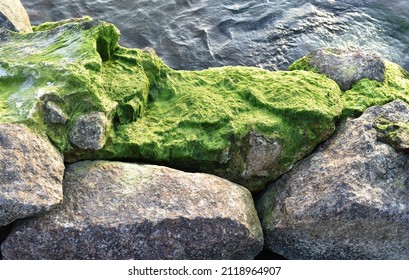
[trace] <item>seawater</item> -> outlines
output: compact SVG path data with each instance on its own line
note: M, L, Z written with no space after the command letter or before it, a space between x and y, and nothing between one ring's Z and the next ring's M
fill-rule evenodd
M112 22L121 30L122 37L121 44L128 47L142 48L152 47L168 65L176 69L199 69L227 65L239 65L256 66L268 69L285 69L295 60L320 47L330 47L358 48L374 51L409 70L409 0L313 0L309 1L299 0L70 0L21 0L28 12L33 25L44 22L88 15L96 19Z

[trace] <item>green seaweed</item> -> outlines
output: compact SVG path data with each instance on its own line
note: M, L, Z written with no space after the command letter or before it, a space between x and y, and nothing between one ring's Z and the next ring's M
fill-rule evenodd
M188 170L212 173L244 185L253 191L262 190L267 182L275 179L290 169L294 163L307 155L320 143L328 138L334 132L336 122L340 117L353 115L369 106L384 103L395 98L408 99L408 73L394 64L388 62L385 83L361 80L349 91L343 93L335 82L309 68L307 56L292 65L292 71L279 71L273 72L253 67L228 67L214 68L198 71L177 71L166 66L153 51L125 48L118 45L119 31L111 24L85 18L45 24L35 27L33 33L25 34L11 33L0 46L0 122L15 122L24 123L37 132L49 138L64 155L66 161L71 162L87 159L111 159L155 163ZM100 151L81 150L73 146L69 140L70 131L79 116L94 111L104 112L108 119L107 142ZM262 137L270 143L278 143L282 150L274 164L268 167L262 175L245 176L250 145L249 140L252 134ZM44 122L44 105L49 101L54 102L67 114L68 120L65 124L53 124Z

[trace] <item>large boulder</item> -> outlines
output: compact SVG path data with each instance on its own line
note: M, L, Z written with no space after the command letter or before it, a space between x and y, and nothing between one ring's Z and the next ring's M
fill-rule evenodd
M26 11L23 6L19 0L2 0L0 3L0 28L8 29L13 31L26 33L28 32L32 32L32 29L28 15Z
M118 45L119 31L111 24L84 18L44 24L35 27L33 33L26 35L16 33L4 34L4 39L0 47L0 74L3 102L0 108L0 121L28 123L38 129L42 129L56 146L62 151L67 162L74 162L87 159L123 159L162 164L180 169L214 174L243 185L254 191L264 189L265 183L278 177L291 168L292 164L313 150L315 146L329 137L335 129L335 121L342 112L341 92L336 83L322 75L311 72L272 72L252 67L227 67L197 71L178 71L168 68L152 51L122 48Z
M50 142L38 136L32 132L25 126L17 124L0 124L0 226L6 225L17 219L23 218L50 210L62 201L62 183L64 171L64 166L63 159L60 153L54 148Z
M362 51L363 50L347 50L331 48L324 48L322 49L318 49L299 61L290 66L290 69L296 69L305 68L312 69L322 74L326 75L337 83L343 91L350 89L354 83L364 78L381 82L385 79L385 64L383 59L375 53Z
M204 174L190 174L164 167L104 161L87 161L69 165L66 170L64 184L64 201L61 206L47 214L21 222L13 230L2 246L3 257L7 259L253 259L263 248L263 235L250 192L245 188L215 176Z
M399 100L389 104L370 108L360 118L348 120L341 125L335 135L316 152L296 165L293 170L269 186L268 190L257 203L257 207L264 231L266 246L271 250L291 259L409 259L409 159L404 150L390 146L387 142L398 141L401 145L408 138L396 137L398 128L409 122L409 105Z

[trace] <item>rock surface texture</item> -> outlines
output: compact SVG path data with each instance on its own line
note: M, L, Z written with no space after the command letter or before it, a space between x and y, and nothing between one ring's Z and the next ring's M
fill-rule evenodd
M81 149L85 149L98 150L102 149L105 144L106 140L106 135L107 119L104 113L98 112L92 112L85 115L80 116L75 122L70 134L70 141L76 146Z
M64 124L66 123L68 118L61 108L55 103L51 101L47 101L45 104L44 109L44 118L45 122L55 124Z
M64 171L64 166L63 159L59 152L47 141L39 137L22 125L12 124L0 124L0 226L6 225L17 219L23 218L49 210L62 201L62 183Z
M95 161L85 161L68 166L65 174L64 189L65 198L63 204L58 208L42 216L24 221L15 227L2 246L3 258L8 259L251 259L260 252L263 246L263 235L250 193L245 188L214 176L205 174L190 174L164 167L113 162Z
M32 31L32 29L28 15L26 11L23 6L19 0L2 0L0 3L0 28L8 29L13 31L27 33Z
M357 50L353 51L330 48L324 48L315 51L308 55L307 58L308 68L312 68L319 73L324 74L337 83L343 91L349 90L354 83L364 78L381 82L385 79L385 64L382 58L378 54Z
M407 155L383 142L385 131L383 124L387 121L394 123L409 123L409 108L407 104L399 100L383 106L371 107L359 119L350 119L341 125L335 135L315 153L296 165L293 170L272 184L257 204L265 235L266 245L269 249L291 259L409 259L409 159Z

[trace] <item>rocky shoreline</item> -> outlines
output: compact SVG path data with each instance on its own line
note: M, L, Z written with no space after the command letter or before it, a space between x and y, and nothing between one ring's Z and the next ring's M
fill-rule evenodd
M409 259L408 220L409 74L405 70L373 53L333 49L320 49L293 63L287 71L268 71L252 67L225 67L196 71L173 70L165 65L152 50L127 49L118 45L120 34L115 25L86 18L47 23L25 30L19 29L2 6L1 13L6 20L1 21L0 68L0 233L2 259L254 259L264 249L291 259Z

